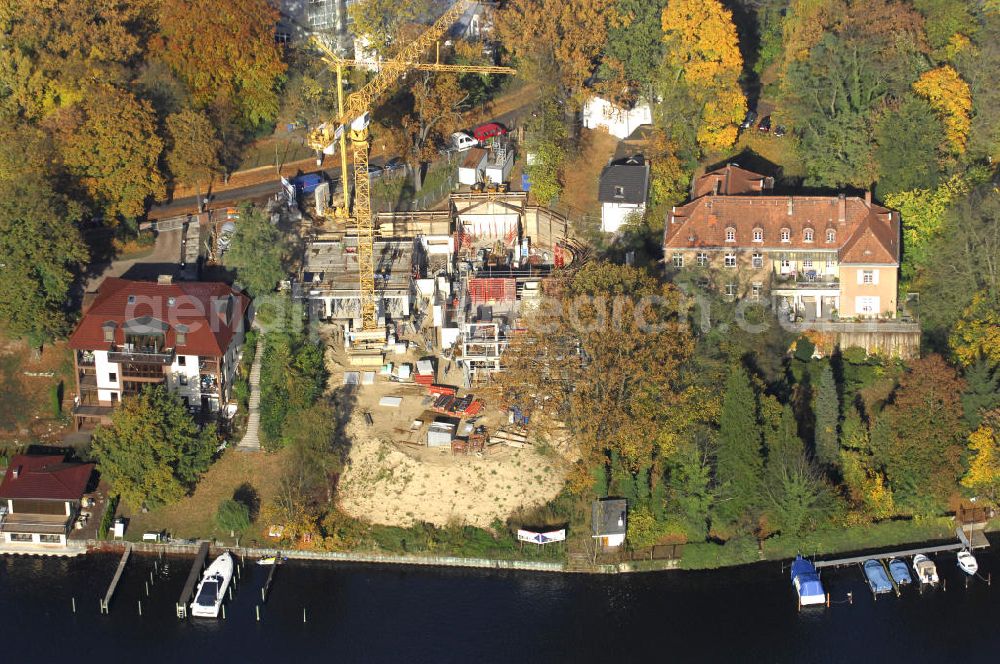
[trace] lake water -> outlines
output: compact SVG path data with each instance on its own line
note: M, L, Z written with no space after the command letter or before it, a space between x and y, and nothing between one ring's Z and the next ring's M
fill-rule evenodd
M825 571L822 577L835 605L798 612L787 576L776 562L718 571L590 576L292 562L278 569L271 595L256 622L255 611L268 568L247 564L224 620L176 619L173 607L190 567L190 558L168 558L169 571L155 580L147 599L144 586L156 558L133 555L108 615L99 615L98 603L117 565L117 556L100 554L72 559L0 557L0 628L3 634L3 662L175 661L194 662L749 662L995 662L1000 660L1000 558L990 552L978 554L982 576L998 571L997 589L976 578L967 586L952 554L940 554L935 561L948 589L919 593L911 587L900 598L885 595L874 601L857 567ZM846 592L854 592L854 604L846 604ZM77 614L70 609L75 596Z

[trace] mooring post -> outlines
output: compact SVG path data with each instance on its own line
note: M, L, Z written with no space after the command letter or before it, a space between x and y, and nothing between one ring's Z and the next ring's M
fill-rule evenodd
M262 602L266 601L265 600L265 591L263 587L261 589L261 594Z
M255 607L256 611L256 619L259 623L260 619L260 606L258 603Z
M847 593L847 599L849 604L852 605L853 603L853 592L849 591Z
M75 597L73 597L71 598L72 602L72 610L75 615L76 612L76 608Z
M225 605L223 604L221 608L222 608L222 618L224 619L226 618L226 614Z
M138 615L141 616L142 616L142 611L141 600L139 600L138 603Z
M145 589L145 593L148 598L149 595L149 586L148 582L144 582Z
M229 590L229 599L232 600L233 598L233 589L232 585L230 585Z
M307 608L303 607L303 623L306 623L306 609Z

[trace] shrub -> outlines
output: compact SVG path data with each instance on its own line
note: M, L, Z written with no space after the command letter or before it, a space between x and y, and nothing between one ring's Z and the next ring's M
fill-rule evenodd
M232 532L241 533L249 529L251 521L249 508L245 504L234 499L226 499L220 503L216 516L217 525L223 530Z

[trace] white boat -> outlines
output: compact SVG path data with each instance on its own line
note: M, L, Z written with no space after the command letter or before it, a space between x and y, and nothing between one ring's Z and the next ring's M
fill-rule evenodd
M224 597L232 578L234 566L233 560L230 554L226 552L219 556L205 571L197 589L194 600L191 605L192 615L196 617L218 617Z
M939 580L935 563L923 554L918 554L914 556L912 566L919 583L933 586L938 584Z
M978 570L978 562L969 550L962 549L957 555L957 565L962 571L971 576L976 574Z

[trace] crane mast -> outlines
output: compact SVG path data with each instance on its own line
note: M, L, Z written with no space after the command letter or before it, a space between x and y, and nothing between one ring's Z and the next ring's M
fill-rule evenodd
M340 142L343 177L347 175L346 156L346 139L351 141L354 175L354 203L353 218L356 224L358 239L358 258L362 329L365 333L377 331L377 296L375 286L374 253L374 220L372 215L369 164L369 135L370 113L378 99L410 69L416 69L446 72L463 72L513 74L515 70L505 67L451 65L417 62L420 57L445 34L451 25L471 6L475 4L474 0L459 0L433 23L431 27L407 45L392 59L381 61L379 72L364 87L348 96L345 109L342 100L342 68L355 62L340 58L323 45L321 49L329 62L336 68L338 76L338 118L319 125L309 136L309 144L320 155L330 149L336 142ZM344 217L348 210L346 178L342 183L345 192Z

